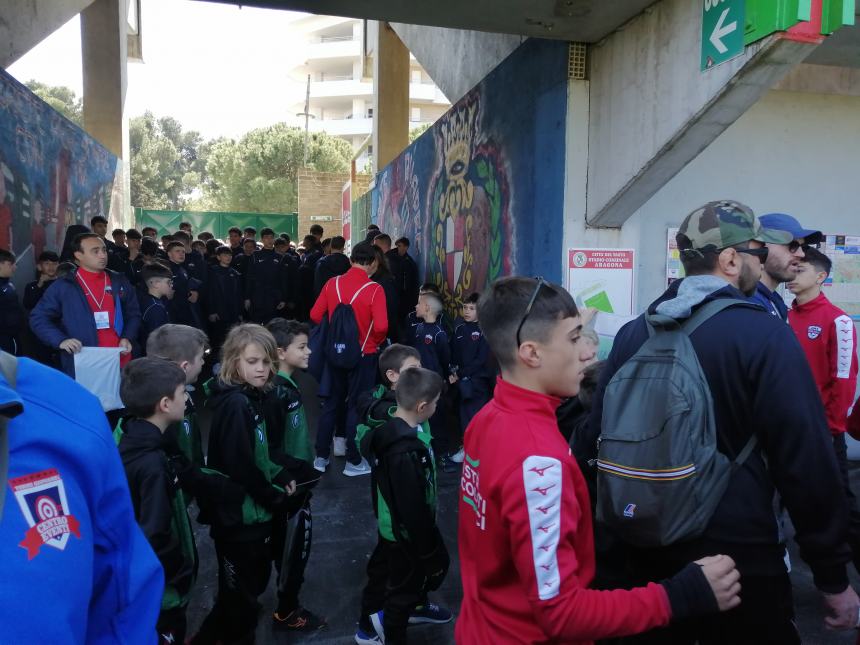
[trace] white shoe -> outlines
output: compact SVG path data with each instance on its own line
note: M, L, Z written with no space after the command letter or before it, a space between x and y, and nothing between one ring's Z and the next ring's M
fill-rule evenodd
M449 456L450 461L458 464L463 462L465 455L464 448L461 447L460 450L453 454Z
M316 457L313 462L313 468L318 471L324 473L329 465L329 459L320 457Z
M339 437L335 436L333 440L333 455L336 457L346 457L346 441L345 437Z
M359 464L352 464L351 462L347 462L343 471L343 475L351 477L366 475L371 473L371 467L363 457Z

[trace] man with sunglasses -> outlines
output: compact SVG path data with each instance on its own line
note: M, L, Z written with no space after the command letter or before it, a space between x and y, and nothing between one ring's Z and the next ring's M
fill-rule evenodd
M794 279L798 263L804 258L803 246L820 244L823 236L821 232L803 228L795 218L787 214L773 213L759 217L760 225L768 230L781 232L792 238L785 244L771 242L767 243L768 254L760 282L750 300L762 305L768 312L786 322L788 321L788 309L782 298L776 290L780 284L789 282Z
M847 629L857 626L860 602L848 582L846 566L850 559L847 506L820 397L803 353L789 326L760 308L739 305L726 308L701 324L689 337L710 389L717 432L717 449L732 460L756 433L758 442L750 456L733 473L725 492L701 538L656 549L641 550L625 545L630 585L672 576L687 562L714 552L731 556L741 574L742 605L722 615L699 619L651 634L638 643L778 643L786 645L801 642L795 626L791 583L784 559L785 547L772 506L774 494L778 491L793 520L802 557L808 563L829 614L825 622L830 628ZM683 323L703 304L722 298L741 299L754 293L772 246L788 246L792 234L763 228L748 207L733 201L709 202L686 217L676 238L687 277L675 283L648 308L649 313L669 316ZM596 438L600 433L606 387L619 368L635 354L649 336L643 315L620 330L601 376L589 422L590 434Z

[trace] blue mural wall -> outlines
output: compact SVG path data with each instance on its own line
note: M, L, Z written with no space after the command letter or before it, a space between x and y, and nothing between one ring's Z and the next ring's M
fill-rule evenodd
M77 126L59 114L20 83L0 68L0 248L11 249L19 258L20 265L15 282L32 280L31 272L21 270L31 266L42 250L61 251L66 226L73 224L89 225L90 218L97 214L108 216L114 179L117 167L117 158Z
M561 270L565 158L565 124L567 105L567 43L530 38L494 69L487 77L378 175L373 193L373 221L394 239L404 235L414 242L411 248L426 281L439 283L451 311L457 310L465 297L503 275L539 275L561 284Z

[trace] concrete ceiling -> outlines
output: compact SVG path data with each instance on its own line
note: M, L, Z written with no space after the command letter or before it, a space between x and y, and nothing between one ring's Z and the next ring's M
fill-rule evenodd
M584 42L597 42L651 5L656 0L472 0L465 2L458 0L434 0L434 2L394 0L206 0L236 5L289 10L402 23L464 29Z

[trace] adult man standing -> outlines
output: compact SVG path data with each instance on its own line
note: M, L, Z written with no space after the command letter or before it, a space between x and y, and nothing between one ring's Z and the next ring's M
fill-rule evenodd
M202 286L200 282L191 276L185 266L186 256L186 250L183 242L176 240L169 243L166 249L169 261L169 267L173 274L174 296L170 301L169 310L171 321L177 324L183 324L202 329L202 321L197 304L199 297L199 291Z
M285 308L286 304L284 273L280 257L274 250L275 233L271 228L263 228L261 232L262 249L255 251L248 261L247 273L244 277L244 307L249 313L251 321L262 324L267 322Z
M331 250L330 254L320 259L315 268L314 283L314 302L318 298L323 288L329 279L344 274L352 267L349 259L345 254L345 238L341 236L336 236L331 239Z
M329 318L341 302L351 307L355 316L362 356L356 366L348 371L327 364L323 380L328 379L329 388L318 427L314 468L324 473L329 463L331 445L337 419L343 417L345 404L346 462L343 474L349 476L370 474L370 466L359 454L355 441L358 418L356 404L358 396L372 388L376 380L379 345L385 340L388 328L385 294L381 286L369 280L378 268L375 251L370 243L362 242L353 248L350 258L352 266L345 274L328 281L309 314L314 324L320 324L325 316Z
M74 355L84 347L120 347L123 351L120 358L121 366L131 360L132 342L138 335L140 323L139 305L134 290L128 280L123 274L106 269L107 253L103 240L96 233L82 233L75 237L72 247L74 258L79 268L54 282L47 290L29 316L31 329L42 342L50 347L60 349L62 371L74 377Z
M852 548L855 569L860 570L860 510L850 485L845 435L849 410L854 400L858 371L856 332L853 320L842 310L832 304L822 291L822 287L832 268L832 261L816 248L805 248L805 257L798 265L795 277L788 285L788 290L796 296L789 313L789 323L800 343L808 360L823 403L843 486L849 505L849 542Z
M409 239L404 236L396 240L395 244L400 274L398 285L401 295L399 303L398 324L404 325L407 317L413 310L418 301L419 289L419 273L417 264L409 253L410 243Z
M641 643L801 643L795 626L791 585L784 559L785 551L772 505L776 489L792 516L801 553L812 570L815 586L823 593L830 627L845 629L856 627L860 602L848 583L846 564L852 558L847 539L847 507L820 398L801 349L789 327L776 317L754 307L732 306L714 315L691 333L689 338L711 392L718 451L735 460L754 434L758 441L749 457L733 470L727 488L701 537L661 548L643 549L627 545L630 583L663 579L676 573L688 561L714 552L731 556L741 573L742 605L720 616L688 622L645 636ZM764 244L787 245L790 234L763 230L750 209L734 201L710 202L689 215L682 224L676 239L687 278L676 282L648 308L648 313L671 317L683 324L701 305L719 299L741 299L754 293L768 249ZM600 379L589 424L593 436L598 437L605 405L604 393L615 372L635 354L649 336L644 315L620 329ZM623 505L626 500L605 500Z
M750 297L751 301L761 304L765 309L786 323L788 319L788 310L782 298L776 290L780 284L793 280L798 262L804 257L804 246L818 244L822 238L822 232L803 228L795 218L789 215L775 213L762 216L759 220L763 228L783 232L792 238L785 244L767 243L768 256L764 266L761 279L754 294Z

